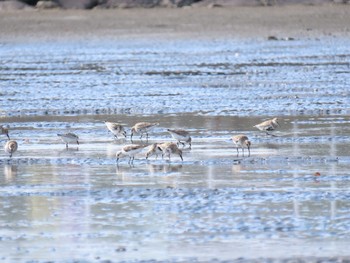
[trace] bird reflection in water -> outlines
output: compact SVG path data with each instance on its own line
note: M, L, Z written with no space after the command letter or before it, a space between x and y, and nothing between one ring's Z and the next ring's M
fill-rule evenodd
M4 170L5 180L8 182L12 181L16 178L18 171L18 167L15 165L6 165L4 166Z

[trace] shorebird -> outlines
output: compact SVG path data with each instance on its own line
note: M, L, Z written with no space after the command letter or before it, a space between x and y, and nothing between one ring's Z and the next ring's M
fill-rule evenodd
M154 128L160 124L158 123L151 123L146 122L142 122L135 124L131 129L131 142L133 137L134 133L138 133L141 134L140 140L141 138L142 140L143 134L146 134L146 138L148 141L148 132L149 132Z
M149 148L149 149L146 154L146 158L147 160L150 156L155 155L156 155L156 159L158 158L158 154L162 154L163 152L160 146L162 144L157 143L153 143Z
M135 155L143 150L148 145L143 145L131 144L133 145L128 145L124 146L121 150L116 153L117 160L117 164L120 158L125 156L129 156L129 160L128 163L132 165Z
M191 138L188 131L186 131L181 129L177 129L171 130L173 129L167 129L167 130L176 141L177 139L177 145L179 145L181 143L184 147L186 142L187 143L189 144L189 148L191 149Z
M64 134L57 134L66 145L66 148L68 148L68 143L77 143L78 146L79 144L79 137L73 133L66 133Z
M247 147L249 153L248 158L250 155L250 149L251 143L246 135L236 135L231 137L233 142L236 146L237 152L237 156L239 155L239 151L238 148L241 147L242 149L243 157L244 155L244 147Z
M169 143L165 143L159 144L159 148L161 149L163 153L162 154L162 158L165 155L167 155L170 162L170 155L173 154L178 154L182 161L183 161L182 152L178 147L177 144L176 144L172 142L167 142Z
M5 152L10 154L10 158L12 158L12 154L17 151L18 147L18 145L16 141L14 140L10 140L8 141L7 141L4 147Z
M115 138L118 139L118 135L122 134L126 139L126 131L125 131L123 126L120 124L112 122L104 121L106 122L104 122L110 132L112 132Z
M278 122L278 118L273 118L273 119L265 121L261 123L254 126L252 127L255 127L261 131L265 131L267 135L273 135L268 133L270 131L274 131L276 128L280 126Z
M6 128L2 126L0 126L1 128L1 134L5 134L8 138L10 141L9 132L8 128Z

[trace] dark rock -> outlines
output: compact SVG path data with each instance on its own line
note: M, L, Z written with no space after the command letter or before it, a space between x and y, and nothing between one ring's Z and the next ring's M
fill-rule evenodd
M36 5L36 8L41 9L48 9L57 8L59 7L57 3L50 1L38 1Z
M149 8L154 7L160 5L161 1L162 0L105 0L102 6L109 8L124 8L143 7Z
M202 0L171 0L172 4L176 6L177 7L189 6L197 2L199 2Z
M0 1L0 11L13 10L30 9L31 9L31 7L25 3L19 1L13 0L9 0L11 1Z
M27 5L34 6L36 5L39 0L0 0L0 4L2 4L2 2L15 2L16 4L14 5L17 5L19 3L23 3ZM6 3L6 5L13 5L13 3L12 4Z
M101 3L101 7L114 8L128 8L139 7L150 8L159 6L164 7L180 7L192 5L192 4L202 0L104 0L102 4Z
M268 40L275 40L275 41L279 39L275 36L271 35L272 36L268 36Z
M96 0L54 0L57 4L63 8L68 9L90 9L98 5L100 1Z
M39 0L19 0L17 1L22 2L28 5L35 6Z
M195 5L213 7L218 6L218 7L235 6L280 6L297 4L312 5L318 5L323 4L340 2L345 3L349 1L350 1L350 0L285 0L281 1L277 0L201 0Z
M217 7L221 7L238 6L257 6L261 5L260 1L258 0L202 0L195 4L197 6Z

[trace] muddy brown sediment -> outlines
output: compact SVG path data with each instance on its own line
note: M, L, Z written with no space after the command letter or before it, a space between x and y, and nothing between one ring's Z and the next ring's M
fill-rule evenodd
M307 6L302 5L265 7L241 7L209 8L205 7L174 9L124 9L102 10L98 9L86 11L82 10L44 10L14 11L1 12L0 21L1 42L22 41L72 41L77 40L84 41L88 40L134 38L151 37L168 39L173 38L254 38L273 39L316 38L324 36L341 36L348 37L350 33L350 5L335 4L331 5Z

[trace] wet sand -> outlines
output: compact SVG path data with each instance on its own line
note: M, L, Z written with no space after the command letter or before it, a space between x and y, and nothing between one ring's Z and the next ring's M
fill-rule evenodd
M179 9L62 11L58 10L10 12L0 14L0 79L1 124L10 124L10 137L19 141L19 149L10 161L4 152L0 152L0 202L3 208L0 212L0 258L5 261L62 262L205 262L338 262L349 260L349 190L350 179L348 86L349 60L349 7L342 5L328 6L310 6L214 9L201 8ZM117 165L114 154L131 139L114 140L104 125L103 120L117 121L126 125L128 134L133 123L144 120L161 123L146 142L135 139L135 143L150 143L171 140L165 128L183 128L189 130L193 138L193 149L184 149L184 163L175 155L171 161L152 158L146 162L143 154L138 155L132 166L124 159ZM251 157L237 155L230 138L234 133L246 133L252 141ZM271 138L252 126L274 115L281 119L281 128ZM79 134L81 144L66 148L55 134L68 131ZM268 36L274 36L280 41L269 41ZM6 139L1 135L1 146Z
M213 8L200 7L194 8L168 9L157 8L153 9L128 9L80 11L76 10L37 10L6 12L1 12L0 21L1 42L16 41L80 41L105 39L118 40L123 39L151 37L165 39L178 38L207 38L211 39L220 38L254 38L265 39L272 35L280 39L291 38L317 38L325 36L335 37L339 36L350 37L350 5L335 4L331 5L308 6L302 5L267 7L247 7Z

